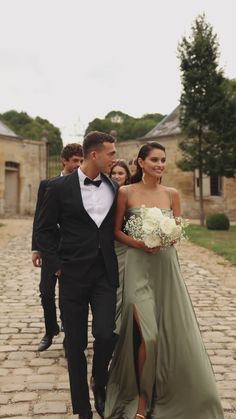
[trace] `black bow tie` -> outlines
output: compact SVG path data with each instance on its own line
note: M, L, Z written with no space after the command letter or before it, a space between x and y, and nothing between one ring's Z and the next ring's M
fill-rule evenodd
M99 187L102 182L102 180L93 180L87 177L84 179L84 185L88 185L91 184L97 187Z

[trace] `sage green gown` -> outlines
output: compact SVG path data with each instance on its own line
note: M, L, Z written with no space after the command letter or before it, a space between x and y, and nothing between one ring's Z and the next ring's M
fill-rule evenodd
M119 287L117 288L117 292L116 313L116 319L115 317L116 326L115 333L119 335L121 324L121 314L123 297L124 285L124 280L125 262L126 254L128 247L125 245L117 241L115 241L115 251L117 256L119 273Z
M105 412L105 419L134 419L137 411L139 392L135 369L135 345L134 332L135 326L134 311L138 314L139 332L145 344L146 357L140 382L140 393L144 394L148 402L148 418L155 419L223 419L223 412L217 392L213 371L203 343L192 304L182 276L175 247L172 246L155 254L148 253L138 249L130 248L126 252L121 329L118 341L111 364L107 389ZM133 208L129 213L139 215L140 208ZM163 210L171 216L171 210Z

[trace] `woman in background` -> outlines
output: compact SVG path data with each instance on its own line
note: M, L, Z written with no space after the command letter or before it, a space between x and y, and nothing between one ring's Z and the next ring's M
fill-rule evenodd
M120 159L121 160L117 160L115 164L112 167L110 173L110 177L115 181L118 183L119 187L129 184L130 184L131 178L130 170L129 170L128 166L125 161Z
M119 334L120 327L121 321L121 312L123 292L123 285L124 287L123 281L124 275L125 259L127 248L127 246L115 240L115 250L117 257L118 261L119 273L119 287L117 290L117 294L116 317L116 325L115 334ZM124 160L117 160L117 162L112 166L110 174L110 178L118 183L119 187L129 184L131 177L129 169L127 165Z
M128 163L128 165L131 176L135 175L135 174L137 170L137 160L138 159L135 158L131 159Z

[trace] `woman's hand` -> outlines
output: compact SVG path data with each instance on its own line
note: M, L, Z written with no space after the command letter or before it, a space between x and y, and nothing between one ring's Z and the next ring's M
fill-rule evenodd
M161 247L159 246L152 248L147 247L143 241L136 240L137 244L137 247L136 248L140 249L148 253L150 253L155 254L159 252Z

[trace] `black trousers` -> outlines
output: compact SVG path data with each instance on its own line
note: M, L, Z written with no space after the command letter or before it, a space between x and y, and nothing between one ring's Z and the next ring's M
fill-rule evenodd
M79 271L79 266L68 267L62 270L62 274L59 281L59 289L61 302L63 313L63 322L66 342L68 366L73 413L76 414L82 414L90 409L89 392L87 377L87 363L86 356L84 352L87 347L88 339L88 322L89 304L92 312L92 333L94 337L92 371L92 375L97 385L103 387L106 385L108 377L108 367L115 345L115 336L113 332L115 328L116 290L110 283L107 277L103 257L100 251L93 265L85 277L77 279L76 270Z
M55 296L55 289L57 281L57 276L50 274L47 268L43 262L41 270L41 277L39 287L40 294L42 307L43 307L45 324L46 334L49 335L53 335L54 331L58 328L57 319L56 309ZM62 314L61 317L62 320ZM59 305L60 307L60 302Z

